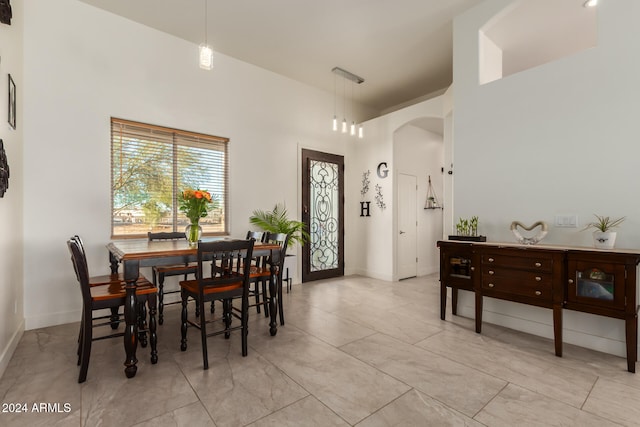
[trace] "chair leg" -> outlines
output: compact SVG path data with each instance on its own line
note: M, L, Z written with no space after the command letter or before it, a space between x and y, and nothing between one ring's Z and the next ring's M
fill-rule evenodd
M279 274L277 279L278 299L278 308L280 321L280 325L284 325L285 324L284 320L283 305L283 294L282 289L283 281L282 276L283 275Z
M78 383L86 382L92 342L92 310L83 310L82 331L81 348L82 346L80 357L81 361L80 366L80 370L78 379Z
M204 369L207 370L209 366L208 365L207 336L206 333L206 317L204 314L204 302L200 297L196 303L200 306L200 310L202 314L200 319L201 341L202 348L203 360Z
M147 313L146 306L144 301L139 301L137 308L138 333L138 339L140 343L141 347L145 348L148 344L147 337L147 323L146 319Z
M182 301L181 322L181 345L180 347L181 351L186 351L187 347L187 302L188 296L186 292L182 289L181 296Z
M269 308L268 299L267 294L268 296L267 289L267 280L263 279L261 279L262 289L262 293L263 301L265 316L267 319L270 315L269 314Z
M232 300L228 298L222 301L223 305L223 319L225 327L225 339L230 339L230 330L232 322Z
M118 329L119 325L120 317L118 313L118 307L112 307L111 309L111 313L112 313L110 317L111 325L110 325L112 330L114 330Z
M77 361L77 365L80 366L81 360L82 348L83 336L84 330L83 332L84 318L84 309L83 307L82 315L82 319L80 323L79 333L78 340L77 345L78 343L77 350L77 354L78 358Z
M165 276L162 272L158 277L158 322L161 326L162 325L164 321L164 317L163 312L164 307L163 296L164 298L163 292L163 288ZM154 273L154 280L155 278L155 271Z
M147 300L147 304L149 308L149 331L151 346L151 363L156 364L158 360L157 343L157 334L156 330L157 328L156 324L157 302L155 294L149 294Z
M260 304L260 295L259 290L260 280L258 280L253 283L254 289L255 300L256 308L258 315L261 311Z
M248 353L248 300L243 297L242 302L241 318L242 323L242 327L241 331L242 335L242 357L246 357Z

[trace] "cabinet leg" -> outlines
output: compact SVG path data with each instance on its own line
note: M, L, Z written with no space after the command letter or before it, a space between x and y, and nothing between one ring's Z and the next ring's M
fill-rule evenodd
M563 346L562 335L562 322L563 324L562 307L560 306L553 306L553 317L554 335L555 353L557 357L562 357Z
M453 315L457 315L458 295L458 289L456 288L452 288L452 313Z
M441 315L440 313L441 320L445 320L446 314L446 304L447 292L447 288L445 284L441 282L440 289L440 301Z
M637 357L637 331L638 323L637 314L632 317L625 318L625 332L626 336L627 358L628 372L635 373L635 368Z
M483 298L481 292L476 291L475 294L475 323L476 327L475 328L477 333L481 333L482 320L483 302Z

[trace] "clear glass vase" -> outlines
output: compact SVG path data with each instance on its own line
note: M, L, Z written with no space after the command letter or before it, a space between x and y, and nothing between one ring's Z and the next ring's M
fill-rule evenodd
M199 240L200 240L202 233L202 228L197 221L188 225L185 229L185 234L190 246L197 246Z

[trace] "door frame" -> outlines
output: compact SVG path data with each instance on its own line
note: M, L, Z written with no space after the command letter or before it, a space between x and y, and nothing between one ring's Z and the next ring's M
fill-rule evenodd
M311 281L344 276L344 225L345 221L344 214L344 156L306 149L302 149L301 152L301 189L302 197L301 204L302 220L305 224L308 231L310 228L310 217L309 200L310 196L309 181L309 160L315 160L338 164L338 174L339 178L338 187L338 198L339 202L338 211L339 218L338 231L338 267L334 269L312 272L310 271L311 263L310 250L311 246L309 242L305 243L302 248L302 283Z

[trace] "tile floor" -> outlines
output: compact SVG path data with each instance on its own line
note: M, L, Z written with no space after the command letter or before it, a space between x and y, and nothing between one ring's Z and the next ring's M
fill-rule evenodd
M565 344L563 358L554 357L552 341L484 323L482 336L474 333L472 320L447 314L447 322L439 319L439 285L435 275L391 283L362 277L349 277L296 286L285 297L286 324L271 338L265 319L252 311L248 357L241 358L238 332L229 341L219 337L209 338L210 370L203 371L198 331L189 330L190 346L186 352L179 351L179 305L167 306L165 324L159 328L159 363L151 366L147 349L138 349L139 369L135 379L124 378L122 339L94 342L87 383L77 384L76 349L77 323L26 332L0 383L0 403L27 403L30 413L0 413L0 426L350 426L577 426L640 425L640 374L627 373L625 359ZM61 403L60 412L31 413L33 403Z

